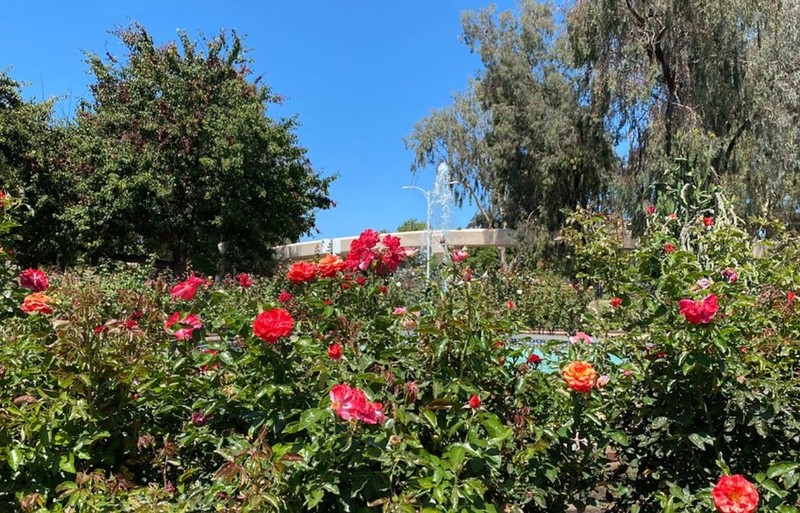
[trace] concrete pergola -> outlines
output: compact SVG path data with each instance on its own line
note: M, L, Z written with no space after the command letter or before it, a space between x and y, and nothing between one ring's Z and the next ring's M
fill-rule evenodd
M506 229L464 229L446 231L446 247L438 241L441 236L441 231L434 231L432 237L432 254L437 255L445 254L449 248L474 247L513 247L517 244L512 235L512 230ZM349 252L351 242L358 236L335 238L279 246L275 248L277 257L289 260L301 260L312 259L318 255L331 253L343 256ZM402 246L413 248L426 248L427 231L411 231L409 232L396 232L389 234L400 238Z

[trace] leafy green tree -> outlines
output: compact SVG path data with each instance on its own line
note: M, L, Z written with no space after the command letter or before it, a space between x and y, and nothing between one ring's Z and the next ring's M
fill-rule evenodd
M20 225L14 231L14 246L18 262L27 266L42 262L67 263L75 260L74 233L63 219L64 206L74 202L74 188L75 176L66 169L65 146L67 127L54 121L52 113L53 100L40 103L23 100L20 91L20 84L4 73L0 73L0 187L21 198L26 203L19 213Z
M417 171L441 161L447 162L455 181L456 200L461 204L466 199L478 205L477 224L487 227L514 227L539 233L542 246L550 245L564 218L563 209L598 201L605 190L605 178L617 163L603 126L583 103L576 83L554 44L557 35L551 7L524 0L520 5L518 17L509 11L497 15L493 7L477 12L467 12L463 17L464 39L470 50L479 55L484 67L471 82L466 92L456 96L452 105L434 113L417 124L406 144L416 152L412 170Z
M427 226L426 223L415 218L412 218L405 221L397 228L397 232L423 231L426 230Z
M188 262L205 270L215 269L223 252L226 264L254 268L264 262L271 246L298 238L314 227L315 210L332 206L327 194L332 177L322 178L313 168L295 135L296 119L273 120L267 116L267 107L281 102L267 87L252 79L246 50L236 32L195 43L183 32L178 41L158 47L143 26L135 25L115 32L129 52L124 62L112 56L87 55L94 81L91 99L79 105L74 163L82 177L78 193L81 200L69 209L68 217L77 228L86 252L94 259L104 256L135 260L153 252L167 259L175 272L183 272Z

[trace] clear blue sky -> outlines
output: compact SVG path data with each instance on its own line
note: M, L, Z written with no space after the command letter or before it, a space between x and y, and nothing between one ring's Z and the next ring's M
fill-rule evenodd
M318 213L317 224L321 234L310 238L347 236L368 228L392 230L411 216L424 221L426 209L423 195L400 187L413 183L427 190L432 187L434 168L414 177L409 170L412 156L402 143L416 122L434 109L449 105L453 93L462 89L481 64L460 40L460 13L466 9L479 9L490 3L476 0L413 0L215 1L139 0L134 2L46 1L5 3L0 21L0 69L6 69L13 79L29 84L24 91L28 98L65 97L56 107L57 114L68 115L81 97L86 97L89 79L82 51L123 55L116 38L107 32L114 27L139 21L161 43L174 39L178 29L185 29L194 38L201 33L211 37L223 29L235 29L244 36L254 61L253 72L288 100L273 116L299 116L298 136L315 167L324 174L339 174L330 194L338 207ZM474 209L468 207L454 214L451 227L465 227ZM501 11L515 7L516 1L495 1Z

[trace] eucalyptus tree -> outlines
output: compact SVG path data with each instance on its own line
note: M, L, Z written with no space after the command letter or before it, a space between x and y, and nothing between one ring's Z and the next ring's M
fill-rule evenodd
M526 232L534 232L537 241L551 243L564 218L564 209L603 200L607 177L616 165L616 158L602 123L583 101L574 74L564 63L556 41L559 35L551 7L531 1L520 3L518 15L509 11L498 14L493 7L463 14L463 38L470 51L479 56L483 67L471 81L466 91L455 96L453 104L432 113L416 125L406 142L416 155L411 169L417 172L442 160L449 165L454 178L457 202L471 201L479 207L478 223L485 226L525 227Z

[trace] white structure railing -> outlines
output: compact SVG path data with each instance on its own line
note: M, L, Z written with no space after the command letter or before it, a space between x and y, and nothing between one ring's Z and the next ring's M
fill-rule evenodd
M513 247L517 244L512 235L513 231L508 229L464 229L462 230L447 230L446 235L446 245L451 248L470 247ZM325 239L275 247L276 255L280 258L291 260L301 260L313 258L317 255L331 253L344 256L349 252L351 243L357 236ZM409 232L397 232L389 234L400 238L402 246L413 248L424 248L426 244L426 231L411 231ZM434 255L446 253L447 249L437 238L441 232L434 231L432 251Z

